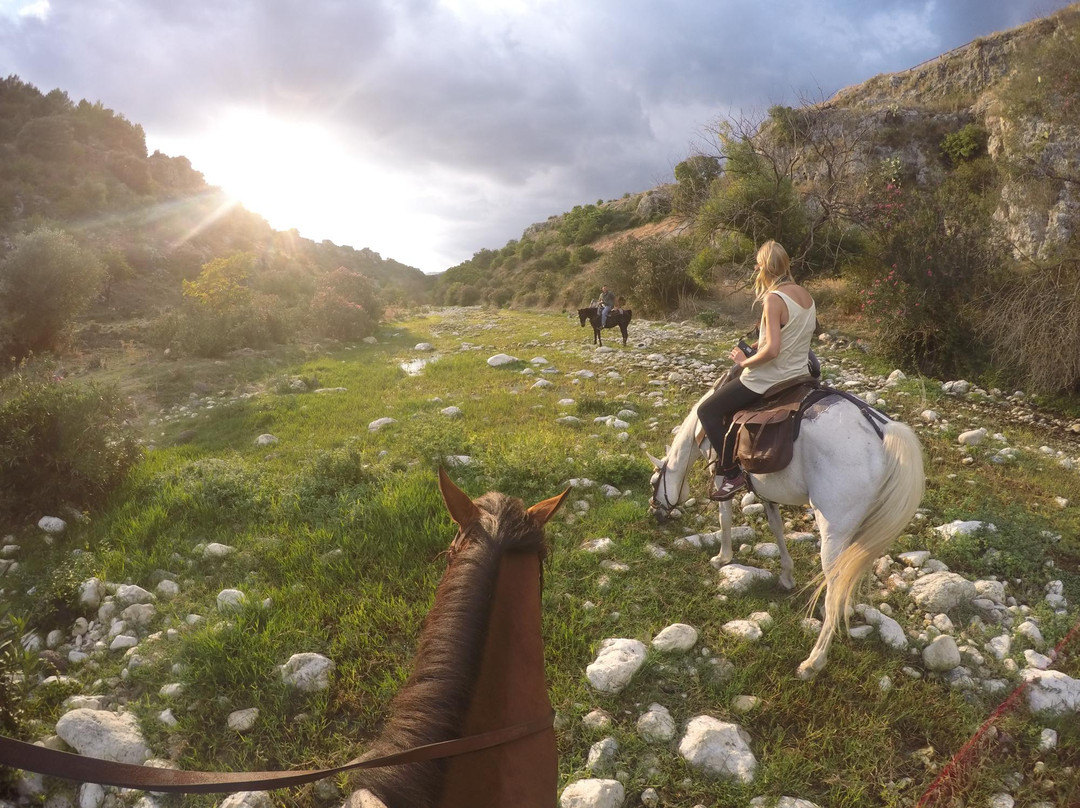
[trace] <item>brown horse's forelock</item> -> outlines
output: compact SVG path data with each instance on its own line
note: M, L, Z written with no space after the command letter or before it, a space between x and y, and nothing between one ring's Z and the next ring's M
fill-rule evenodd
M543 530L529 517L520 500L496 493L488 493L474 501L481 508L481 517L458 533L447 571L437 591L436 602L425 620L412 674L392 702L387 726L366 757L387 754L421 745L458 737L472 698L472 686L479 673L493 595L502 552L536 552L543 560L547 551ZM358 786L372 789L390 808L434 805L438 799L444 768L442 760L367 771L357 779Z

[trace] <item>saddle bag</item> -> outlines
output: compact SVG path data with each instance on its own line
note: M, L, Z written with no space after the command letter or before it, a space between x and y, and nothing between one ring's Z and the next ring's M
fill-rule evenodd
M819 388L815 381L806 376L774 387L766 392L761 404L754 408L737 412L725 436L725 442L734 441L734 455L746 473L765 474L781 471L789 465L793 456L793 446L797 433L797 421L799 413L808 395Z

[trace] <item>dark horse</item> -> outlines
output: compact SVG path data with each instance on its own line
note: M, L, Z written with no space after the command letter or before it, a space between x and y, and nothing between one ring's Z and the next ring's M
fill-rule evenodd
M598 344L602 346L601 329L601 316L597 307L578 309L581 327L585 326L587 320L592 325L594 336L593 344ZM632 311L627 309L609 311L605 328L612 328L617 326L621 332L624 347L627 341L627 327L632 317Z
M459 530L450 547L448 567L436 591L435 602L424 623L412 674L391 703L388 725L365 757L379 756L431 743L507 727L550 715L552 709L547 690L541 629L541 563L547 551L543 528L570 490L526 509L521 501L492 491L473 501L440 470L439 482L444 501ZM550 728L502 745L446 759L365 771L354 778L355 791L344 808L367 808L378 804L372 794L390 808L448 808L513 806L550 808L556 804L558 761L554 729Z

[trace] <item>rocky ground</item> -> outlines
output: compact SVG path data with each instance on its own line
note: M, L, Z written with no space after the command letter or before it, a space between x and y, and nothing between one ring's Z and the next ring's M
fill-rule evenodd
M1031 711L1051 715L1080 714L1080 681L1054 668L1058 652L1044 640L1036 608L1069 618L1080 614L1069 602L1062 580L1049 580L1036 603L1020 594L1020 581L998 576L972 580L953 572L926 549L880 557L874 568L868 597L857 607L850 630L856 640L880 639L890 650L910 658L904 676L936 676L953 688L1003 699L1020 684ZM140 585L88 579L80 586L79 615L67 629L22 637L23 647L40 655L52 673L34 686L79 691L65 700L61 718L39 743L98 757L168 767L168 749L151 749L126 705L125 678L151 654L160 653L186 626L162 624L154 604L174 598L185 586L183 562L176 572L165 571ZM526 387L542 389L563 376L573 385L590 380L613 401L612 413L588 419L574 414L574 398L559 398L558 425L630 441L629 424L642 418L661 441L678 417L726 368L716 347L731 338L723 332L684 324L634 323L629 346L594 348L584 341L539 340L514 347L537 355L518 358L493 350L491 328L473 321L468 311L447 310L435 337L457 341L457 351L479 351L493 368L523 359ZM921 431L960 431L954 448L968 460L975 451L1004 466L1034 454L1074 471L1080 467L1080 423L1041 413L1023 393L981 389L960 379L942 384L949 405L919 410L917 425ZM637 717L637 733L656 752L673 749L698 773L752 782L757 762L743 727L702 714L677 728L667 704L652 703ZM729 662L711 653L694 626L674 622L646 643L632 636L597 637L597 656L582 673L597 694L617 694L634 678L649 652L661 655L673 666L703 666L720 676ZM898 372L883 377L867 373L844 339L824 334L821 343L830 382L908 420L920 408ZM720 597L732 597L774 575L769 564L780 552L774 543L756 538L766 535L759 505L750 494L737 507L736 541L742 541L734 563L724 566L713 558ZM562 808L605 808L626 805L629 762L613 736L605 736L590 747L586 773L566 785L559 798ZM689 507L681 535L648 546L658 564L674 553L703 553L718 545L714 514ZM316 654L300 654L281 663L279 674L292 688L315 690L328 687L335 663ZM578 478L565 519L571 522L598 497L648 497L641 491L622 491L606 482ZM627 575L617 540L599 536L582 544L605 576ZM727 622L722 631L753 643L769 633L774 617L759 610ZM25 774L20 783L19 805L47 798L52 808L75 804L38 775ZM200 410L230 406L235 397L195 395L186 403L160 413L153 426L187 419ZM78 808L130 805L135 796L120 790L86 784L77 793ZM196 624L212 612L227 614L246 600L242 590L225 589L199 614L189 614L186 625ZM975 532L992 533L996 527L972 519L932 527L943 540ZM0 539L0 576L17 569L24 550L12 535ZM119 653L127 662L119 678L96 679L90 674L96 660ZM1014 444L1000 423L1021 424L1046 436L1041 445ZM60 517L44 517L38 525L40 541L61 541L66 525ZM176 723L168 703L183 687L176 681L160 687L160 723ZM240 793L222 803L230 808L270 805L265 794ZM816 536L802 519L788 522L790 542L816 542ZM241 733L258 719L258 710L238 710L228 717L230 727ZM220 558L234 551L228 545L210 543L193 549L201 560ZM602 735L612 716L596 708L584 718L591 730ZM746 692L731 706L736 714L757 710L759 697ZM546 349L578 358L560 370L540 354ZM419 366L438 359L431 344L416 345ZM785 808L815 808L812 803L793 794L778 803ZM658 792L647 788L636 797L646 807L662 804ZM1042 749L1054 749L1057 734L1048 727L1041 735ZM1005 790L995 798L994 808L1011 807L1013 797ZM149 808L159 804L153 795L138 795L136 806ZM821 626L810 617L802 625L809 639ZM329 785L320 792L328 804L341 798ZM626 377L646 377L640 389L627 389ZM389 415L368 425L374 431L394 422ZM440 415L455 418L461 409L447 406ZM472 458L455 455L448 464L469 464ZM876 685L885 691L894 685L886 676ZM1059 494L1058 507L1077 507ZM891 606L901 594L904 607Z

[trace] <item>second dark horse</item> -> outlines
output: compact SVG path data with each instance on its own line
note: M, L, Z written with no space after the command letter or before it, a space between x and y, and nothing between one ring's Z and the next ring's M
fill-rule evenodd
M588 322L592 325L594 336L593 344L598 344L602 346L601 327L601 316L597 307L577 309L582 328ZM624 347L627 341L627 327L632 317L632 311L628 309L612 310L608 315L606 324L604 328L618 327L621 332Z

